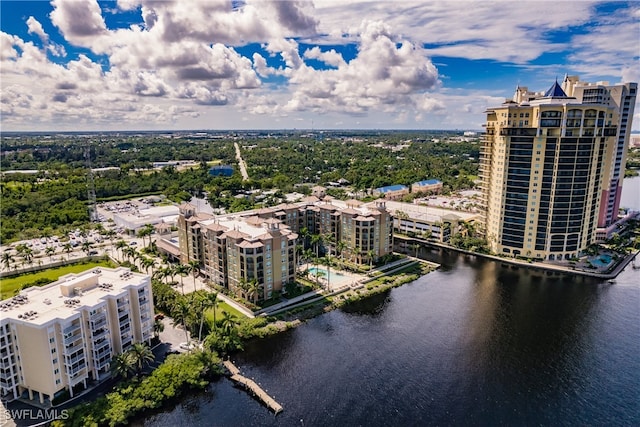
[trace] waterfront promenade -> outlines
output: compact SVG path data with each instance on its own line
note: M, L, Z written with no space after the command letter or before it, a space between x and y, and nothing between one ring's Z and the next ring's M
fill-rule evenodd
M577 275L608 280L615 279L623 270L640 252L640 250L633 251L632 253L628 254L621 260L610 270L600 272L580 270L570 266L549 263L547 262L530 261L514 258L504 257L465 250L448 245L413 237L404 236L395 234L394 237L395 241L413 242L417 244L449 250L451 250L468 255L476 256L533 270L543 270L562 273L572 275Z

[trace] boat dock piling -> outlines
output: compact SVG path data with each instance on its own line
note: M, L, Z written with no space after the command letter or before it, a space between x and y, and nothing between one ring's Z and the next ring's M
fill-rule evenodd
M241 375L239 369L229 360L225 360L223 364L231 374L230 378L235 382L242 385L246 389L251 392L257 397L269 408L274 411L276 415L283 410L282 406L279 404L270 396L257 384L252 380Z

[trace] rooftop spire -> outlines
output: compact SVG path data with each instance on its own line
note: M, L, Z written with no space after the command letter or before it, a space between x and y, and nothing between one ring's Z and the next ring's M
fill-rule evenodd
M559 84L557 79L556 77L555 83L545 92L544 97L559 97L566 98L567 96Z

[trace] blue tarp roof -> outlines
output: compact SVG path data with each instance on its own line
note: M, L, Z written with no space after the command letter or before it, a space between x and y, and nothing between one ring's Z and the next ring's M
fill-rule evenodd
M409 188L403 185L390 185L392 186L388 186L377 188L376 190L383 193L394 191L396 191L404 189L408 189Z
M441 181L434 179L427 179L429 180L425 180L414 183L421 186L429 185L433 185L441 183Z

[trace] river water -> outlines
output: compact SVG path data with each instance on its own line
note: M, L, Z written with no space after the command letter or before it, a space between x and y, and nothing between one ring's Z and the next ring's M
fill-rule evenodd
M442 268L408 284L354 306L322 315L295 329L252 344L234 360L246 376L256 379L285 409L278 417L225 378L211 385L207 392L187 397L178 404L143 421L144 426L348 426L505 425L640 425L640 273L629 265L613 284L585 278L551 277L472 257L425 249L419 256L441 263ZM623 205L640 209L640 177L625 181Z

